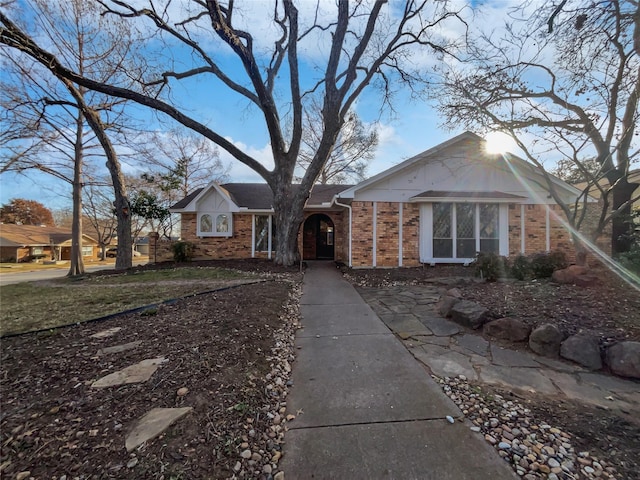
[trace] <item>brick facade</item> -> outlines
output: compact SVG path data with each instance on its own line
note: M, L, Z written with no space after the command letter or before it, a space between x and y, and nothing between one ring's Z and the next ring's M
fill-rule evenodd
M416 203L380 202L353 201L352 206L352 242L352 267L411 267L420 265L420 205ZM564 251L571 262L575 259L575 253L568 233L555 215L564 215L559 207L551 206L552 211L549 216L548 245L547 240L547 220L546 205L524 204L524 218L521 204L509 204L508 209L508 219L509 256L514 256L521 253L522 239L522 221L524 221L524 243L526 255L546 251L547 249ZM195 213L183 213L181 225L181 238L196 245L194 259L225 259L252 258L252 214L233 213L233 235L229 237L197 237L197 219ZM349 215L346 209L342 211L305 211L305 221L315 214L327 215L334 225L334 261L349 263ZM305 230L303 221L298 238L298 246L305 259L315 259L315 237ZM159 240L157 246L151 239L149 257L157 261L173 260L171 242ZM255 258L268 258L268 252L254 252ZM402 212L402 227L398 221ZM402 249L400 252L400 237L402 241Z
M373 202L353 202L352 259L352 267L399 267L399 227L398 218L400 207L398 202L376 202L375 207ZM547 246L552 251L559 250L565 252L569 261L575 260L575 253L569 233L558 219L563 213L559 206L550 205L548 241L547 245L547 214L545 205L524 205L524 218L520 204L509 204L508 209L509 224L508 228L509 248L509 255L513 256L521 253L522 237L522 220L524 220L525 255L547 251ZM420 266L420 205L415 203L402 203L402 267ZM374 250L374 223L376 232L375 247L375 264L373 260Z

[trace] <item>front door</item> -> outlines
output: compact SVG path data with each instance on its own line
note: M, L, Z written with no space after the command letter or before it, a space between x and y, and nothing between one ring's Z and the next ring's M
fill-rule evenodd
M303 250L305 259L321 259L334 260L334 244L335 236L334 224L328 216L323 214L313 214L304 222L304 241Z

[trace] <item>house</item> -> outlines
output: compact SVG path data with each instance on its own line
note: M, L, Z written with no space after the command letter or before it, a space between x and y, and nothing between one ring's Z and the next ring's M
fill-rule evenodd
M573 252L569 233L562 224L562 212L552 197L545 176L531 164L510 154L504 155L486 153L484 139L468 131L355 185L315 185L305 207L305 218L297 241L304 259L332 259L356 267L396 267L444 263L470 263L479 251L509 256L562 249L571 256ZM196 245L195 258L271 258L274 250L273 240L275 228L271 191L266 184L218 184L213 183L195 191L172 207L170 211L181 214L181 238ZM563 202L572 202L581 191L552 176L551 184ZM157 260L171 258L169 246L158 245Z
M42 226L7 224L0 224L0 262L25 262L43 260L69 260L71 256L71 231L62 228ZM83 235L82 256L87 261L93 261L98 259L98 242L87 235Z

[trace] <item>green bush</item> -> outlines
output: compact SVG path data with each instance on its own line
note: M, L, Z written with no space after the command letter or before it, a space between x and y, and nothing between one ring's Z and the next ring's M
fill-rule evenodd
M180 241L172 244L171 249L172 247L174 261L179 262L187 262L191 261L194 255L195 250L195 246L192 242Z
M519 280L524 280L528 278L531 274L531 262L524 254L520 254L516 256L510 269L511 276Z
M508 264L507 259L494 253L490 253L478 252L474 263L476 276L479 276L489 282L494 282L500 278L505 277L508 270Z
M550 278L555 270L566 268L568 265L564 252L556 251L557 252L539 253L533 255L530 260L531 272L533 278Z
M640 245L635 245L630 251L623 253L619 254L617 259L620 264L625 268L637 275L640 275Z

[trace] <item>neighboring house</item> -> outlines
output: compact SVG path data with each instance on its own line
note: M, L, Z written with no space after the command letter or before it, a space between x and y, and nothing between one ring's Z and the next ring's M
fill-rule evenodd
M0 262L26 262L42 260L69 260L71 255L71 231L65 229L54 227L8 224L0 224ZM83 258L87 261L97 260L98 250L98 242L87 235L83 235L83 243L82 250Z
M466 132L356 185L315 185L305 208L305 218L299 234L299 247L304 259L332 259L356 267L390 267L445 263L470 263L478 251L493 252L506 256L562 249L572 257L573 253L569 232L560 224L561 211L550 196L545 178L534 166L512 155L505 156L485 153L484 139L472 133ZM172 207L171 212L181 214L181 239L196 244L195 258L272 258L275 227L271 191L266 184L234 184L218 185L214 183L195 191ZM564 202L573 202L580 190L552 176L552 184ZM159 246L157 260L170 258L169 245Z

